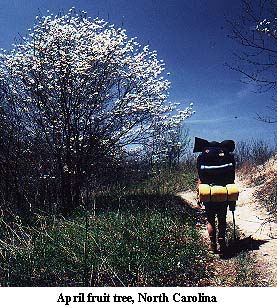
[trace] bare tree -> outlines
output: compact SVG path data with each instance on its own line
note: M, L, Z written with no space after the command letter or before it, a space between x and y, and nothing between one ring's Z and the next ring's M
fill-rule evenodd
M242 74L242 81L253 84L257 87L258 91L271 91L273 94L273 99L276 103L277 77L277 19L277 4L275 0L261 0L257 1L247 0L242 0L242 14L239 20L235 21L228 21L231 29L231 33L230 37L239 43L239 52L234 53L237 64L228 64L230 68ZM277 123L277 117L273 114L277 112L277 107L273 106L268 116L257 115L260 120L270 123Z

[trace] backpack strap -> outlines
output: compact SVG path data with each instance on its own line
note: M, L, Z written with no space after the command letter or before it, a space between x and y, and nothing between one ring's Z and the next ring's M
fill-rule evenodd
M226 163L228 164L218 165L212 166L200 165L200 169L203 170L211 170L218 169L222 169L230 167L233 167L233 164L231 163Z

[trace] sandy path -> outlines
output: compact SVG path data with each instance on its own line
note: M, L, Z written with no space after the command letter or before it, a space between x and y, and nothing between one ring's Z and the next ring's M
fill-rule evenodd
M241 179L236 180L240 190L239 199L237 203L237 207L235 213L236 226L239 228L241 234L240 238L246 238L250 236L254 239L264 241L263 245L260 245L258 250L251 251L251 253L256 259L259 267L264 276L263 280L267 281L270 286L277 286L277 224L270 221L270 216L266 211L254 198L255 188L246 186ZM193 191L187 191L177 194L183 199L188 202L191 206L196 206L196 193ZM232 213L228 210L227 219L228 221L232 222Z

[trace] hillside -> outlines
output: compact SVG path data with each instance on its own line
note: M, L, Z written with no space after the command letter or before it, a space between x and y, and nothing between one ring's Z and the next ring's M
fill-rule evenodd
M277 154L268 160L265 164L253 167L247 166L243 168L239 174L239 179L249 186L255 187L253 194L253 198L257 201L261 203L266 209L270 215L270 219L277 220L277 215L276 202L277 194L276 196L277 186L276 182L277 180Z
M250 236L255 240L264 241L264 243L254 252L258 264L264 276L264 280L268 282L270 286L277 286L277 246L276 199L277 159L277 155L276 155L263 165L252 168L247 173L245 169L239 172L237 182L240 187L240 196L236 213L236 222L245 237Z

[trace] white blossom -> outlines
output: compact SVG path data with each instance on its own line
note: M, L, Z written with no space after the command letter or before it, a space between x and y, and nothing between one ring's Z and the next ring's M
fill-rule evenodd
M56 142L57 149L64 148L67 140L73 153L89 147L89 139L93 136L97 137L101 134L101 143L103 147L120 148L133 144L145 144L149 142L156 143L157 147L162 144L163 140L170 137L170 132L181 125L185 119L192 115L192 104L183 110L176 111L177 103L167 102L170 88L170 81L163 77L165 68L164 61L157 58L157 52L150 50L149 45L142 48L135 38L128 39L125 29L118 29L99 18L92 20L74 13L75 9L73 6L65 16L36 16L36 22L33 28L29 30L29 38L14 46L14 50L9 52L1 51L0 58L0 69L2 78L8 80L11 90L17 99L17 108L25 113L28 129L36 131L39 126L43 127L43 132L50 141ZM66 125L72 125L70 130ZM68 137L69 132L74 135Z

